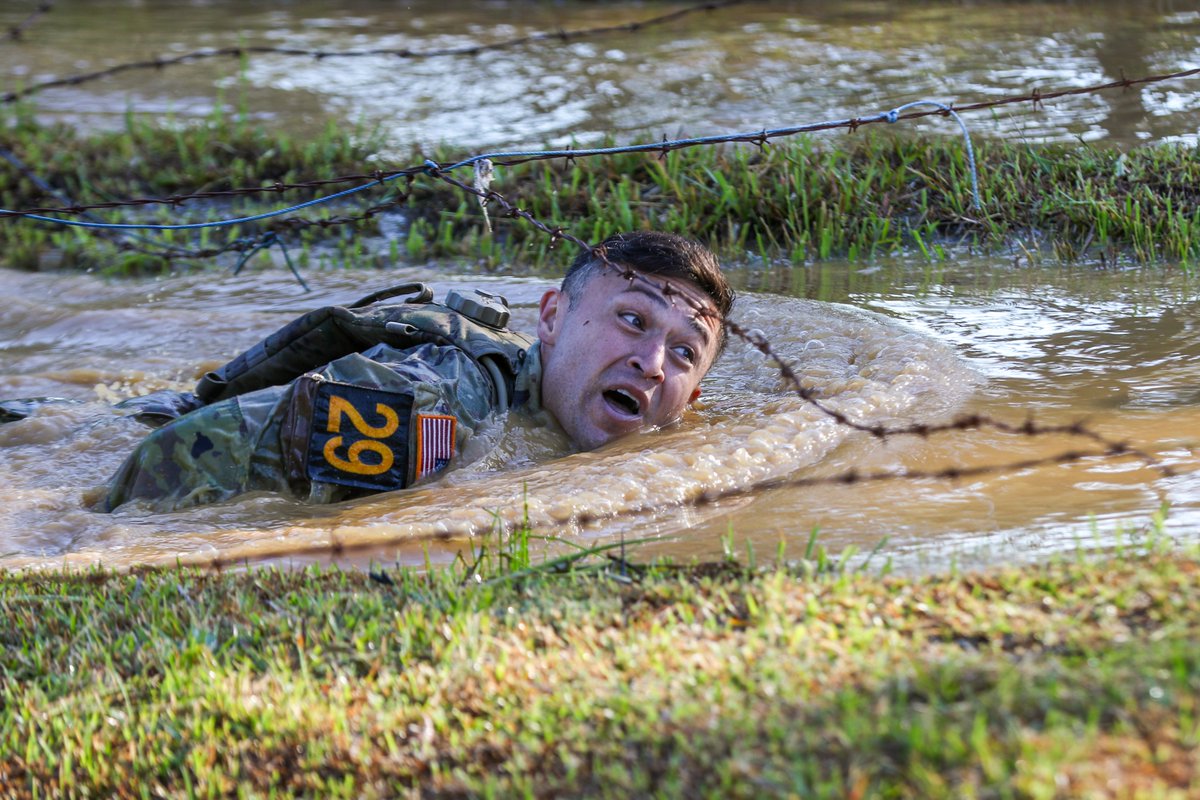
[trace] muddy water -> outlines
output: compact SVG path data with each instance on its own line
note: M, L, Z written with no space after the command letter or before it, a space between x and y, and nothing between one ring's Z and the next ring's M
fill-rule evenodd
M1088 447L1063 435L1033 439L988 431L879 442L837 424L794 396L763 356L734 342L705 385L704 403L676 429L638 436L596 453L556 456L537 431L499 423L488 432L486 454L433 487L329 507L313 507L273 495L252 495L227 504L159 516L128 508L107 516L86 509L87 490L104 481L144 433L144 427L109 410L106 400L166 387L189 388L197 375L314 304L345 303L386 282L424 278L441 292L457 282L427 269L310 275L315 292L304 296L283 271L236 278L191 276L132 283L77 276L3 273L7 302L0 317L0 396L56 395L82 402L47 407L28 420L1 426L0 566L14 566L270 557L301 564L324 544L377 545L350 559L411 562L447 560L497 523L527 518L543 532L564 534L576 542L650 538L639 554L710 557L721 553L721 538L731 531L739 549L774 554L781 539L798 556L814 526L827 547L871 549L886 537L883 553L905 570L1035 560L1056 552L1144 535L1165 502L1168 535L1194 537L1200 523L1200 292L1194 280L1166 268L1109 274L1094 268L1018 269L997 260L975 259L938 267L894 263L867 269L836 265L768 273L734 272L740 282L773 291L744 291L735 314L741 324L761 330L827 403L864 422L936 422L972 410L1018 424L1030 416L1044 425L1081 420L1105 435L1128 440L1180 474L1167 478L1133 459L1105 459L1003 472L952 482L928 479L752 490L756 482L866 471L903 471L1004 464ZM511 298L518 326L531 327L537 298L548 284L538 278L469 278ZM749 490L714 504L694 505L697 495L728 490Z
M841 427L792 396L763 358L734 344L706 386L703 404L677 429L631 439L599 453L554 457L535 431L496 426L486 455L433 488L321 509L265 494L178 514L92 513L84 497L110 475L145 430L108 409L107 401L159 388L190 388L196 376L311 306L347 302L385 283L420 278L447 288L451 268L309 275L316 291L306 297L283 272L108 283L94 277L0 273L0 397L56 395L80 402L47 407L30 420L0 427L0 562L3 566L141 562L265 556L300 562L322 544L378 545L361 559L448 560L464 546L460 533L522 518L580 541L650 538L641 554L712 557L726 534L764 555L783 540L795 556L815 526L830 549L871 548L888 536L884 553L908 569L1033 560L1071 548L1143 534L1166 503L1166 533L1184 538L1199 530L1200 304L1195 283L1176 269L1017 268L1004 259L962 259L943 266L896 263L735 273L750 288L735 316L765 334L829 403L864 421L935 422L969 410L1012 421L1074 422L1131 442L1180 472L1169 478L1134 460L1101 459L991 474L956 482L915 480L752 490L758 482L838 475L848 470L917 471L1004 464L1079 449L1088 443L1061 436L1032 439L986 431L880 443ZM93 128L120 127L127 111L185 122L240 109L269 128L309 136L331 122L379 129L397 152L442 141L466 149L751 129L855 115L926 97L964 101L1200 66L1200 12L1193 3L753 2L629 35L411 62L385 56L320 60L272 55L135 72L40 94L31 104L37 115ZM629 21L681 7L583 3L295 1L270 7L230 0L114 0L104 3L62 2L0 51L0 79L5 89L143 58L245 43L326 49L439 48ZM1196 141L1200 106L1193 79L968 117L973 131L1014 140ZM511 297L525 326L544 283L532 278L471 278ZM20 22L33 4L0 6L0 26ZM701 493L730 491L736 495L715 504L692 504ZM930 119L916 129L944 133L944 121Z
M130 71L104 80L46 91L33 101L39 114L91 127L121 127L127 110L186 121L224 109L294 133L313 134L329 122L378 130L404 154L410 144L449 143L470 151L488 147L592 142L608 133L623 141L645 134L694 135L775 127L875 113L922 97L961 103L1028 93L1033 88L1067 88L1200 66L1200 11L1195 2L908 2L904 0L849 0L837 3L752 2L632 33L463 56L408 60L386 55L322 59L277 55L208 61L165 69ZM5 90L134 61L218 47L265 45L328 51L383 49L422 51L484 44L541 32L582 29L649 18L687 4L527 3L353 0L264 4L227 0L112 0L102 3L62 2L26 30L23 40L0 45L0 82ZM1200 118L1196 78L1135 89L1054 100L1041 111L1021 105L969 115L976 133L1031 140L1196 141ZM0 6L0 26L22 21L35 4L10 2ZM945 120L905 124L929 132L955 133Z

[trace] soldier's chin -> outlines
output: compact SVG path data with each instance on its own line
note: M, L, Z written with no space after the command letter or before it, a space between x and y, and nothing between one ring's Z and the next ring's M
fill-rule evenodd
M592 451L604 446L618 437L618 434L605 434L597 431L593 431L586 434L580 435L573 435L571 438L580 451Z
M570 438L581 451L588 451L595 450L627 435L633 431L616 431L608 430L598 426L589 425L580 430L568 431Z

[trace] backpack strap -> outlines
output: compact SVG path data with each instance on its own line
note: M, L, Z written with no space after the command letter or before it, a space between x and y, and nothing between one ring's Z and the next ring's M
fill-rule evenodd
M204 375L196 387L196 395L207 404L273 385L283 385L338 358L383 343L402 350L426 343L457 346L469 355L494 384L498 406L506 407L512 395L513 383L533 338L507 329L507 300L478 292L480 302L493 306L503 301L503 315L479 313L477 305L456 301L462 297L453 292L447 301L459 308L433 302L433 290L421 283L407 283L371 294L348 307L329 306L306 313L266 338L219 369ZM377 305L380 301L403 295L411 295L403 304Z

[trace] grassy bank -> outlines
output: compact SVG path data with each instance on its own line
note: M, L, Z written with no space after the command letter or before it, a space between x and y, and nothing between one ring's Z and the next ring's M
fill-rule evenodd
M134 199L322 180L376 169L370 158L379 145L367 132L330 129L316 140L302 141L218 115L206 125L188 128L153 123L129 115L125 130L87 135L65 125L40 126L20 107L8 110L0 128L0 146L24 166L0 162L0 205L5 208L62 207ZM215 250L241 237L251 237L281 225L245 225L215 230L127 233L64 228L50 224L10 218L0 220L0 239L4 265L21 269L93 269L113 273L155 273L175 266L211 264L211 257L193 258L170 251ZM90 212L91 218L107 222L191 223L252 214L300 202L348 187L340 185L243 197L194 200L176 206L156 204ZM358 230L340 227L284 233L289 242L303 249L321 241L333 245L334 252L354 253ZM360 207L339 206L308 218L331 218L389 200L389 192L377 191Z
M903 580L842 573L823 562L753 570L730 563L682 568L586 567L564 572L491 567L417 573L257 572L219 575L189 572L0 578L0 603L6 623L0 634L0 794L7 796L418 795L422 796L1003 797L1195 797L1200 786L1200 554L1149 550L1095 563L1084 559L989 574Z
M798 263L835 257L863 260L902 249L939 259L953 243L1012 252L1042 252L1067 262L1084 257L1191 263L1200 257L1200 213L1196 209L1200 160L1194 147L1150 146L1126 153L1087 145L1053 146L977 142L983 210L973 210L966 159L960 138L918 139L871 130L822 138L778 140L763 151L754 147L696 148L667 155L628 155L570 163L544 162L501 169L495 188L543 220L593 242L616 230L657 227L710 241L725 257L740 260L752 255ZM317 141L299 142L221 117L202 127L178 130L130 119L126 131L85 136L67 128L39 126L18 110L3 121L0 144L68 199L82 203L318 179L416 163L424 157L415 155L391 164L371 157L381 145L368 136L331 130ZM404 236L366 251L363 238L378 232L378 217L358 225L280 231L303 263L386 264L398 259L450 258L488 265L555 266L570 258L571 247L550 248L549 239L518 220L497 219L495 233L486 232L477 201L440 182L421 177L403 207L411 220ZM0 224L0 242L7 264L21 268L93 268L116 272L151 272L180 264L208 262L160 252L163 246L209 249L262 228L152 236L155 246L120 236L67 230L8 218ZM313 197L314 190L296 190L252 200L197 200L170 211L161 207L99 212L108 220L190 221L272 208ZM9 209L63 204L9 164L0 170L0 202ZM353 202L302 212L309 219L344 217L397 197L382 189L357 196ZM462 154L435 153L443 164Z

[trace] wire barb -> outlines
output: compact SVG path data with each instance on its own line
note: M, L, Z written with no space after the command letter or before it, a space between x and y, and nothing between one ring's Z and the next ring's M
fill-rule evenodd
M490 235L493 231L487 209L489 198L488 191L494 176L494 167L492 161L483 157L474 163L474 188L480 195L478 199L487 231Z

